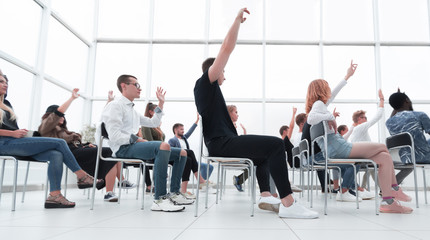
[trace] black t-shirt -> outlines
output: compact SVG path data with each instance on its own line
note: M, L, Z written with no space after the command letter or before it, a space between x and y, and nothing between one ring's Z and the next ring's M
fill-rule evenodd
M203 133L206 144L214 138L230 136L237 136L237 132L232 122L227 109L225 101L218 83L217 81L211 83L208 74L207 70L196 82L194 90L195 103L199 113L202 117L203 127Z
M292 143L290 141L288 137L285 137L283 140L285 148L285 150L287 153L287 155L288 159L292 159L292 150L294 147Z
M4 110L3 122L4 123L0 124L0 129L9 130L14 131L12 130L17 130L19 129L17 124L16 119L12 120L10 119L11 117L11 115L9 111ZM4 104L10 108L13 109L9 101L5 100L4 99Z
M310 129L311 125L309 125L306 121L305 123L302 130L302 136L301 140L306 139L307 139L309 144L309 149L310 147L311 148L311 140ZM322 151L318 145L318 144L314 144L315 148L314 149L314 153L316 154L320 152ZM312 153L311 149L310 148L310 154Z

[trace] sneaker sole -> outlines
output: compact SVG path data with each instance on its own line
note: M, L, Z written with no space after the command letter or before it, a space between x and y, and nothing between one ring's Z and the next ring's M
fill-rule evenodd
M274 212L279 213L279 205L281 204L271 204L262 202L258 204L258 207L263 210L272 211Z
M110 202L118 202L118 198L114 199L106 199L103 201Z
M172 210L164 210L160 208L151 208L151 211L167 212L179 212L184 210L185 208L184 206L182 209Z
M380 212L383 213L395 213L404 214L408 214L412 213L412 211L408 212L401 212L392 210L388 210L380 209Z
M46 209L61 208L73 208L76 206L74 205L66 205L54 203L45 203L44 206Z

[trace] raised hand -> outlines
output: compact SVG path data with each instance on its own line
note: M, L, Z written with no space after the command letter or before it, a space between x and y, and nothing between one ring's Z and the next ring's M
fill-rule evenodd
M384 96L381 89L380 88L378 92L379 98L380 100L384 100Z
M157 87L156 96L159 101L159 102L163 102L164 104L165 98L166 91L164 91L162 87Z
M114 100L115 96L113 95L113 91L111 90L109 91L108 92L108 102L110 102Z
M250 14L250 12L246 9L248 8L241 8L239 12L236 19L240 20L241 24L242 23L246 21L246 17L244 17L244 13Z
M351 60L351 64L349 68L347 69L347 73L345 77L345 80L347 80L352 76L353 76L358 65L359 64L355 64L354 65L353 60Z
M297 109L296 107L293 107L293 115L296 115Z
M78 95L79 89L80 88L74 88L72 92L72 96L70 96L74 99L78 98L80 95L79 93Z
M340 113L338 112L336 112L336 108L334 108L333 113L333 115L335 118L340 116Z

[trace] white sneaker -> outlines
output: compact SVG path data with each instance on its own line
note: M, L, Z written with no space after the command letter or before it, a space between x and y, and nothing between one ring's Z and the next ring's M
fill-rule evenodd
M187 199L192 199L190 200L196 199L196 195L192 193L187 191L188 192L183 193L184 195Z
M339 191L336 196L336 201L351 202L355 202L356 200L356 196L353 195L347 191L345 193L341 193L341 191ZM358 201L361 202L362 200L362 198L360 197L358 197Z
M367 191L365 188L364 191L358 191L359 193L359 197L360 197L364 200L369 200L374 198L375 196L374 192Z
M184 210L186 208L183 206L178 206L173 204L169 198L163 197L155 201L154 199L154 201L151 207L151 210L154 211L172 212L176 212Z
M320 217L319 216L318 212L309 209L297 203L293 203L290 207L286 207L282 204L280 204L279 213L279 217L284 218L308 219L312 219Z
M279 211L279 205L280 207L281 200L272 196L268 196L270 197L260 197L259 201L258 202L258 207L263 210L273 211L278 213Z
M211 187L211 186L210 184L208 189L205 182L204 184L203 182L203 186L201 183L200 187L200 191L203 192L209 191L207 192L211 194L216 194L216 190L217 192L216 188Z
M298 187L297 186L292 184L291 186L291 190L294 192L302 192L302 189Z
M108 191L104 197L104 201L111 202L118 202L118 197L113 192L109 191L109 193Z
M183 193L178 192L176 193L170 193L169 196L170 200L176 205L189 205L194 203L194 200L188 199L184 195Z

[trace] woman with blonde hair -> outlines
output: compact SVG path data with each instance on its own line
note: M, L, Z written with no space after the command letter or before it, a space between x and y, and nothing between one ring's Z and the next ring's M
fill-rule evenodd
M63 163L76 174L78 180L77 184L80 189L93 187L94 180L92 176L88 175L85 171L81 169L66 143L63 139L40 137L33 137L30 131L18 127L15 114L10 103L5 98L7 94L8 86L8 78L4 75L0 74L0 155L9 155L27 157L31 157L38 161L44 162L49 161L48 176L50 183L50 193L45 202L45 208L73 208L76 204L68 200L61 194L61 181L63 170ZM99 180L96 185L104 184L102 180Z
M332 102L340 90L347 84L347 80L353 75L357 67L351 60L351 64L344 79L336 87L332 92L327 81L320 79L315 80L310 83L308 88L306 100L306 112L308 116L307 120L310 125L315 125L323 121L328 121L327 137L328 147L327 145L328 152L326 154L331 158L367 158L376 162L379 167L378 175L379 183L382 193L383 200L380 206L380 211L384 213L411 213L413 209L400 205L399 201L404 201L408 202L412 199L403 192L397 183L394 172L393 162L389 153L385 145L377 143L364 142L360 143L349 143L339 134L335 133L337 128L336 123L336 113L332 113L327 109L328 105ZM324 150L324 142L321 138L318 144ZM341 192L348 191L343 188Z

